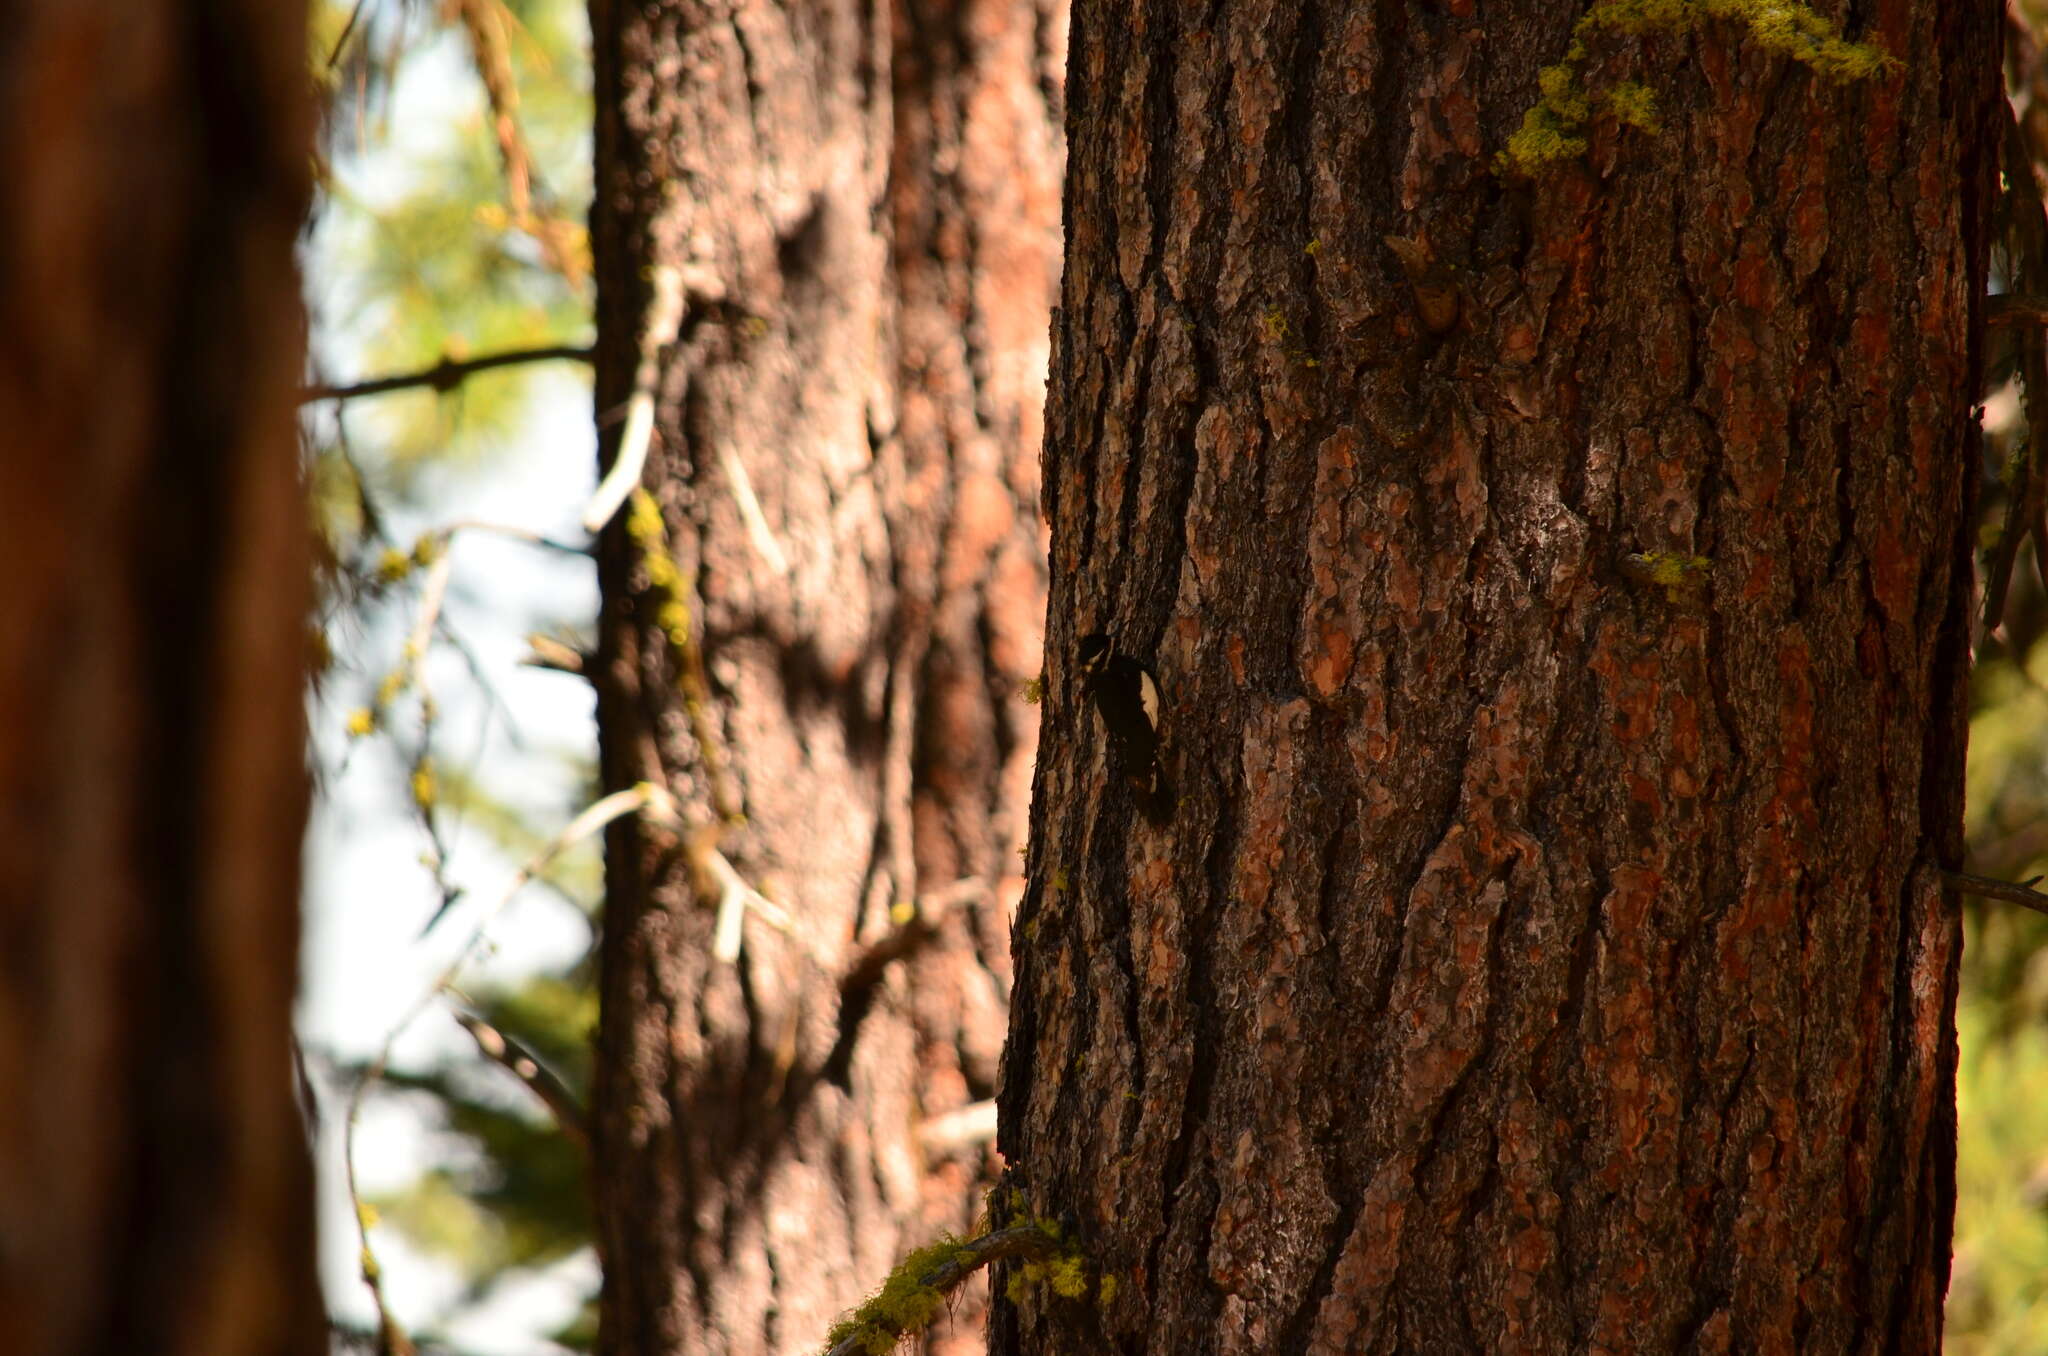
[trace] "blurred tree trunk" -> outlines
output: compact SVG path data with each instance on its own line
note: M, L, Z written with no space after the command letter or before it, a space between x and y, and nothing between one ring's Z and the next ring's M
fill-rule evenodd
M286 3L40 3L13 5L0 34L0 708L0 1081L0 1343L13 1353L269 1353L326 1349L314 1264L312 1180L293 1088L290 1032L297 963L300 846L306 803L302 697L310 567L294 430L303 336L293 248L309 194L310 118L303 5Z
M1061 1222L1117 1287L1078 1302L1038 1288L998 1304L992 1349L1006 1353L1932 1351L1938 1347L1953 1192L1957 910L1939 871L1959 865L1974 401L1997 94L1997 6L1926 0L1849 7L1898 69L1831 84L1734 19L1666 6L1680 32L1599 27L1617 6L1423 3L1079 0L1073 20L1065 283L1049 384L1046 496L1053 536L1047 708L1004 1087L1002 1148L1024 1209ZM1074 674L1077 637L1101 629L1158 671L1173 817L1156 829L1135 814ZM1584 55L1564 77L1592 101L1583 146L1526 176L1496 162L1585 13ZM1656 131L1616 120L1648 88ZM1848 70L1863 53L1815 44L1804 55Z
M970 1224L991 1173L987 1135L948 1142L919 1132L932 1118L993 1097L1006 1016L1009 919L1017 896L1037 715L1019 691L1039 670L1045 576L1036 487L1048 310L1056 282L1064 0L801 0L800 4L594 1L598 182L592 241L600 287L598 397L605 461L615 456L649 314L673 280L684 304L656 328L657 418L645 475L682 576L693 658L676 651L642 547L615 525L600 545L599 742L608 789L650 780L675 791L691 824L680 835L648 822L618 825L609 837L599 1066L594 1099L604 1352L803 1352L909 1248ZM715 954L719 888L702 830L729 809L745 816L715 837L721 856L790 917L787 931L752 911L736 964ZM979 1300L958 1310L951 1350L980 1350ZM889 937L913 942L903 962L863 965Z

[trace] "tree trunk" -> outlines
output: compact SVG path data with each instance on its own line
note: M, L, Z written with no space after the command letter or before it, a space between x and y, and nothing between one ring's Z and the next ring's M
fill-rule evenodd
M293 246L305 212L311 144L303 5L268 3L42 4L13 5L0 32L0 468L0 1079L0 1343L12 1352L272 1353L326 1349L314 1260L312 1178L293 1087L290 1034L297 968L299 855L306 805L303 695L310 566L293 428L303 340Z
M1844 43L1773 50L1772 12L1679 5L1629 31L1620 5L1423 3L1081 0L1073 17L1066 283L1054 337L1045 479L1053 542L1047 701L1002 1109L1014 1207L1051 1221L1115 1286L1067 1299L1027 1275L997 1310L992 1350L1003 1352L1935 1351L1953 1200L1956 909L1938 873L1959 864L1975 379L1998 83L1996 6L1927 0L1850 7L1851 37L1900 55L1896 70ZM1156 828L1137 814L1075 671L1078 637L1095 631L1158 672L1171 815Z
M1020 693L1040 667L1044 564L1036 495L1047 315L1056 281L1062 0L596 3L598 402L609 463L663 286L681 291L680 323L655 315L656 434L642 480L658 504L689 616L674 611L642 545L615 527L600 543L599 727L606 787L650 781L675 791L689 824L620 823L610 834L595 1121L604 1352L803 1352L909 1248L969 1224L991 1175L989 1145L919 1136L929 1119L994 1096L1008 987L1008 924L1017 894L1037 714ZM719 855L790 917L786 931L751 911L736 962L717 955ZM980 1350L978 1308L960 1310L954 1349Z

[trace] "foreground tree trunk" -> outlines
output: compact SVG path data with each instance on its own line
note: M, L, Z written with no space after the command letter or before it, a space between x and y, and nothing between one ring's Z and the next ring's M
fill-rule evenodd
M676 791L689 827L622 824L610 836L596 1113L603 1351L761 1353L814 1350L835 1315L881 1281L903 1250L969 1224L990 1174L988 1136L942 1134L941 1116L993 1097L1008 994L1008 922L1016 899L1037 714L1019 691L1039 671L1045 571L1036 499L1047 319L1057 268L1058 103L1065 6L1052 0L806 0L797 4L592 4L599 110L594 248L601 290L598 400L611 459L653 311L658 430L644 473L682 577L685 624L633 536L615 527L600 545L599 737L607 789L651 781ZM790 916L787 930L752 912L736 962L718 955L720 856ZM952 1350L980 1349L977 1302L962 1304ZM680 322L660 316L664 286L681 293Z
M1895 71L1844 43L1772 50L1769 23L1667 6L1667 27L1629 31L1620 5L1320 3L1080 0L1073 20L1067 266L1051 374L1045 485L1053 536L1048 699L1002 1111L1013 1207L1056 1222L1115 1286L1069 1299L1025 1276L991 1343L1001 1353L1936 1351L1952 1204L1956 911L1938 872L1958 865L1974 388L1996 85L1996 6L1929 0L1849 7L1855 36L1904 58ZM1158 828L1136 814L1074 671L1078 637L1098 630L1158 671L1173 810ZM1499 163L1554 62L1552 111Z
M299 853L306 803L302 697L310 565L293 427L303 339L293 249L309 190L310 123L303 5L263 2L91 4L49 0L12 7L0 34L0 695L0 1079L0 1343L11 1352L275 1353L325 1351L322 1303L314 1273L312 1179L293 1088L290 1034L297 968Z

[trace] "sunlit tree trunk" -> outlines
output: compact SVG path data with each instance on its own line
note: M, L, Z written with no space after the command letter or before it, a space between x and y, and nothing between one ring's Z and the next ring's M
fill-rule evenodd
M1003 1098L1009 1205L1055 1222L1115 1286L1074 1299L1028 1281L996 1313L1001 1353L1936 1351L1952 1214L1957 911L1939 872L1959 865L1973 396L1995 134L1997 6L1931 0L1821 7L1900 62L1847 46L1769 47L1798 6L1697 6L1078 0L1070 72L1067 268L1052 360L1045 481L1053 543L1046 713ZM1078 638L1097 631L1157 670L1173 808L1158 828L1136 813L1074 670ZM1555 62L1553 115L1500 161Z
M605 461L615 456L651 312L658 401L645 483L681 572L688 631L672 624L641 544L617 526L601 542L600 740L607 787L654 781L678 795L688 827L621 824L609 839L595 1153L604 1351L757 1353L813 1350L834 1316L879 1282L904 1250L970 1223L990 1174L987 1135L944 1133L942 1117L993 1097L1009 983L1008 923L1017 894L1037 714L1020 691L1039 669L1045 573L1036 486L1048 310L1056 281L1064 4L1043 0L597 3L592 6L598 121L594 251L600 283L598 397ZM714 823L717 853L790 918L750 912L736 961L718 955ZM978 1301L963 1304L948 1349L979 1350ZM679 323L659 317L662 287L680 291Z
M310 123L302 4L43 1L10 6L0 36L0 826L0 1338L10 1353L150 1352L225 1355L326 1350L314 1257L311 1173L293 1087L290 1029L297 968L299 855L307 795L302 704L309 585L306 511L298 479L294 406L303 342L294 246L309 192Z

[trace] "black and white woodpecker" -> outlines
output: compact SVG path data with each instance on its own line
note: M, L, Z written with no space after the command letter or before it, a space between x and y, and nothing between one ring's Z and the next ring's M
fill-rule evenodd
M1150 818L1162 819L1171 804L1171 794L1159 758L1159 693L1152 673L1136 659L1118 652L1109 634L1098 632L1083 637L1077 648L1082 690L1090 697L1108 732L1112 765L1133 791L1141 807Z

